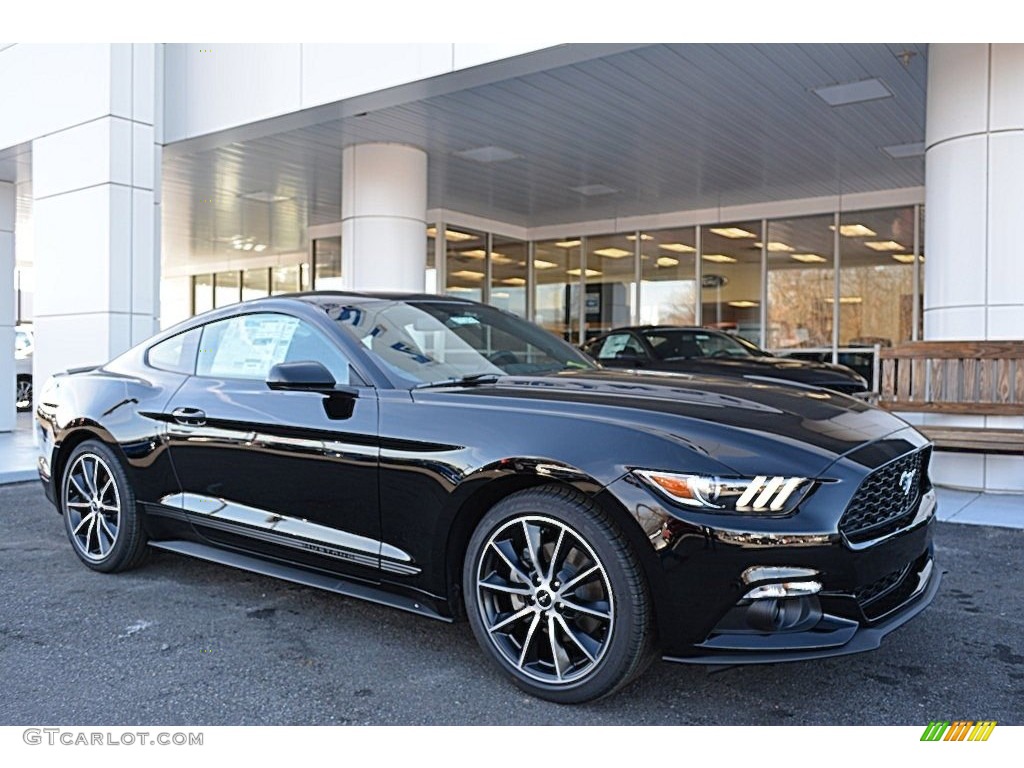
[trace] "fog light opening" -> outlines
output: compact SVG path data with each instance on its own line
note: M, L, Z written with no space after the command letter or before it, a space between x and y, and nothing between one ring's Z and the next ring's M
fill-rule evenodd
M753 629L764 632L783 632L800 631L811 628L821 619L821 609L817 598L806 596L795 598L767 598L755 600L747 608L745 616L748 625Z
M756 587L746 593L745 598L753 600L772 598L785 598L809 596L820 592L822 586L820 582L811 580L805 581L790 581L768 584Z

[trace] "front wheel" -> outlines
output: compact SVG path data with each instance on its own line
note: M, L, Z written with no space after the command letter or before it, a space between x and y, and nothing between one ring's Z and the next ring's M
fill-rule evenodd
M652 615L645 579L628 542L602 509L575 490L554 485L513 493L490 510L481 521L469 543L463 576L467 612L473 631L485 652L518 687L534 696L561 703L581 703L609 695L628 684L645 668L653 649Z
M32 377L28 375L18 375L16 381L16 408L18 412L22 412L31 410L33 393L32 384Z

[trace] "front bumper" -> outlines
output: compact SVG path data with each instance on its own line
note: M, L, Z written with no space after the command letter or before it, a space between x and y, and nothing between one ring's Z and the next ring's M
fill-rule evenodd
M644 528L654 547L645 557L664 657L675 662L721 665L793 661L863 652L879 647L882 638L920 613L934 598L942 581L933 557L936 499L932 488L923 493L912 521L870 542L852 542L838 530L839 520L863 474L822 486L791 516L772 519L673 510L641 484L624 478L608 487ZM744 582L743 573L754 567L801 569L814 574L808 578L820 584L819 592L809 596L748 599L752 584ZM661 534L651 524L663 519Z

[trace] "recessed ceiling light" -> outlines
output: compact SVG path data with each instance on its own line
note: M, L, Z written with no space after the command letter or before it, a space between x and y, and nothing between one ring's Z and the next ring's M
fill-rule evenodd
M688 253L697 251L694 247L680 243L665 243L663 244L659 244L659 248L673 252L680 253Z
M451 276L468 280L483 280L484 277L484 273L472 270L461 270L451 273Z
M486 252L482 249L472 249L474 250L469 250L457 252L457 255L466 256L472 258L478 259L482 259L486 256Z
M240 194L239 197L256 201L270 203L282 202L290 199L289 197L275 194L271 192L260 190L261 191L256 191Z
M897 261L906 264L912 264L915 258L913 254L899 253L892 254L892 258ZM918 259L923 262L925 257L919 255Z
M880 252L901 251L907 250L904 245L892 240L884 241L865 242L864 245L872 250Z
M711 232L731 239L748 238L755 238L757 235L746 230L736 227L724 227L722 228L710 228Z
M746 300L737 300L728 302L728 305L737 308L750 308L758 306L758 302L754 301Z
M501 253L491 251L491 257L492 263L502 265L512 263L513 259Z
M876 236L876 232L861 224L856 223L854 224L842 224L839 228L840 234L845 237L861 237ZM830 231L835 231L835 225L829 225Z
M613 247L600 249L596 250L595 249L594 254L599 256L618 259L633 255L631 251Z
M703 254L702 257L704 260L718 263L735 263L737 259L721 254Z
M505 299L509 298L509 293L505 292L495 292L491 294L492 299L493 298Z
M597 270L586 269L584 274L588 277L601 275L603 273ZM567 270L567 274L575 276L580 276L581 272L581 269L577 268Z
M860 304L864 301L861 296L844 296L839 299L840 304ZM829 297L825 300L830 303L834 303L834 297Z
M649 241L655 239L652 235L641 233L640 238L641 241ZM629 234L631 235L626 235L626 239L632 242L636 242L637 236L633 234Z
M613 187L603 184L588 184L568 188L571 190L586 197L608 195L617 193L619 190Z
M890 157L894 159L901 159L917 157L921 156L925 154L925 146L924 142L913 142L902 144L885 146L880 149Z
M557 267L558 265L557 263L543 260L539 259L534 259L534 267L537 269L549 269Z
M460 242L477 239L479 238L475 235L451 229L446 229L445 235L446 239L455 242ZM436 227L431 226L427 228L427 233L428 237L436 237L437 233Z
M659 267L673 267L678 266L679 260L675 258L664 256L659 256L656 261L656 265Z
M519 277L511 277L500 280L500 282L506 285L515 286L521 286L526 284L526 279Z
M263 251L268 247L264 244L260 243L255 245L253 249L257 252L261 252Z
M892 92L879 78L872 78L859 81L823 86L812 89L815 94L829 105L833 107L875 100L893 96Z
M509 150L496 146L491 145L455 152L453 154L460 157L483 163L502 162L521 158L521 156Z
M776 241L769 241L767 245L767 250L770 252L792 252L796 249L784 243ZM760 242L755 242L753 246L759 248L764 245Z
M579 246L582 242L579 240L564 240L562 241L558 241L554 244L558 247L565 248L571 248Z
M817 254L811 253L794 253L789 256L795 260L805 263L823 263L828 260Z
M453 293L471 293L476 291L480 289L477 289L459 286L450 286L446 288L446 293L450 294Z

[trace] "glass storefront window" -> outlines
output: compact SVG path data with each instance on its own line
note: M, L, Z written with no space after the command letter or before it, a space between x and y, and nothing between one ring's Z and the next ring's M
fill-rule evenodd
M427 229L426 254L425 275L425 292L433 294L437 294L437 272L435 260L435 247L436 225L429 225Z
M585 336L589 339L614 328L631 325L636 283L635 234L616 234L586 238L586 250Z
M534 321L538 324L573 344L579 343L579 292L581 263L581 240L576 238L536 242L534 248Z
M834 216L830 214L768 222L767 349L806 348L832 348L832 336L834 296Z
M193 302L192 307L194 316L213 309L213 274L198 274L193 276L192 289Z
M240 271L234 270L232 271L219 272L214 275L214 306L217 308L237 303L241 300L241 290Z
M840 221L840 301L839 346L888 346L912 339L913 311L914 225L914 206L900 208L844 213Z
M301 269L299 264L291 264L287 266L275 266L270 268L270 296L279 296L284 293L295 293L306 288L301 285Z
M343 288L342 279L341 250L341 237L328 237L318 239L313 242L314 281L313 285L315 290L338 290Z
M242 301L269 296L270 280L270 270L264 267L245 270L242 275Z
M495 235L492 239L492 248L490 256L491 280L489 304L504 309L525 318L526 314L527 269L528 247L527 243L522 241Z
M695 228L686 227L640 233L641 249L641 280L639 321L641 325L695 325L697 303Z
M703 325L710 327L735 332L757 344L761 344L760 310L761 282L761 245L761 222L747 222L708 225L702 228L702 300Z
M486 273L486 234L460 228L446 228L446 284L445 293L482 302Z

